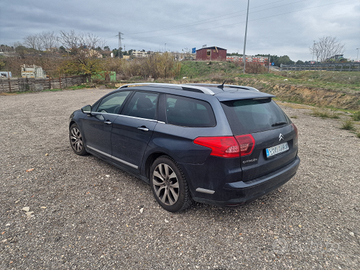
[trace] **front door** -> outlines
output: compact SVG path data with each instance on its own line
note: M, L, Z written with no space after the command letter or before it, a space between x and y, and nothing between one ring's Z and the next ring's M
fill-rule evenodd
M118 116L121 109L130 91L119 91L104 97L96 108L93 108L93 111L89 114L87 118L83 120L83 126L84 134L86 134L85 140L87 148L91 150L107 156L111 156L111 135L113 124Z

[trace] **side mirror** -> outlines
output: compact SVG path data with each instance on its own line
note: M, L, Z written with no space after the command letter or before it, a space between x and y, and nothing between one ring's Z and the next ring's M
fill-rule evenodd
M85 114L90 114L92 109L91 105L87 105L83 107L82 106L81 111Z

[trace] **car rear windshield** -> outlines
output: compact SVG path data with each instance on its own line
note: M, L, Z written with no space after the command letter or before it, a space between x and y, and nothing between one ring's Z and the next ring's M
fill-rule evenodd
M269 98L265 99L258 99L236 100L222 102L222 106L228 119L230 125L235 136L236 135L247 134L257 132L273 129L291 123L290 119L289 119L281 109L274 101Z

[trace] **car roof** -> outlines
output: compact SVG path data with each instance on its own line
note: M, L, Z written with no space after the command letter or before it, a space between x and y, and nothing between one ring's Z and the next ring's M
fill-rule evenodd
M261 92L255 88L247 86L232 85L226 84L220 84L222 85L214 84L178 84L156 83L134 83L132 84L127 84L120 87L119 89L134 87L145 87L148 89L153 87L159 89L159 88L177 90L183 91L187 91L201 93L208 95L215 96L218 100L222 101L238 99L258 99L271 98L275 96L265 93Z

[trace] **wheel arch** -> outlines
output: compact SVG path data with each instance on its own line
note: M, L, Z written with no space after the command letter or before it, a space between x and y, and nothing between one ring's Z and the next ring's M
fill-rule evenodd
M69 123L69 130L70 128L73 124L78 124L73 120L72 119Z
M162 151L156 151L158 152L151 153L147 158L144 164L143 175L145 176L146 182L150 183L150 171L151 167L155 160L162 156L168 157L170 159L176 164L183 174L185 178L185 182L186 180L192 195L193 193L193 186L191 182L189 180L189 176L187 170L180 164L176 161L177 160L167 153Z
M86 142L86 137L82 130L82 128L79 123L80 121L78 122L73 119L72 118L69 122L69 126L68 127L70 131L70 129L73 124L77 125L77 126L80 130L81 131L84 143Z
M174 159L166 153L164 152L155 152L151 154L147 157L147 158L144 165L144 172L145 176L148 180L150 183L150 169L152 165L156 159L162 156L166 156L173 160L174 162Z

